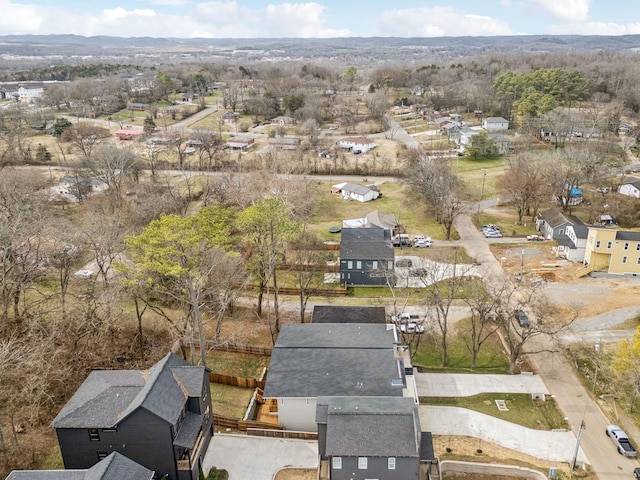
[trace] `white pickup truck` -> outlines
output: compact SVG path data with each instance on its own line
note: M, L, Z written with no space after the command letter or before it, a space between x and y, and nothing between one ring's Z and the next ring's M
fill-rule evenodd
M636 449L634 448L625 432L617 425L608 425L606 428L606 433L613 441L616 445L619 453L627 457L636 457L637 453Z
M404 312L399 315L399 317L395 315L392 316L392 320L399 328L402 333L413 334L415 333L420 334L424 333L425 329L418 315L411 314Z

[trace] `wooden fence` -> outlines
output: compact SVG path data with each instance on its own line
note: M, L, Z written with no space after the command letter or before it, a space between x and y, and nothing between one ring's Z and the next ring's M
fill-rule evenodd
M257 428L248 428L246 431L247 435L259 436L275 438L300 439L307 440L317 440L318 434L314 432L306 432L285 430L281 429L275 430L272 428Z
M328 297L337 296L347 296L347 289L345 288L324 289L320 288L315 288L313 289L306 289L306 294L314 296L324 296ZM300 289L292 287L279 287L278 290L279 294L284 295L300 295ZM244 290L257 290L260 286L252 284L248 284L244 286ZM262 288L263 293L267 293L267 287ZM269 288L269 292L273 292L273 290Z
M220 344L209 341L207 346L214 350L221 351L225 351L237 353L245 353L258 355L265 356L271 356L272 352L272 347L268 347L260 346L226 343Z
M257 388L264 389L265 381L252 378L241 377L219 374L211 372L209 374L209 380L211 383L215 383L233 386L242 388L253 389Z
M220 428L229 428L246 432L250 429L257 429L270 431L273 430L277 431L280 430L284 430L282 426L269 423L250 420L243 420L215 414L213 416L213 421L214 425Z

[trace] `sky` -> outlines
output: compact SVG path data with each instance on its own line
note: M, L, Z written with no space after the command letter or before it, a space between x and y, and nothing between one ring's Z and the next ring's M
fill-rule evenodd
M0 0L0 34L74 34L86 36L107 35L123 37L228 38L317 38L340 37L423 37L563 34L606 35L640 34L640 0L345 0L291 1L232 0L226 1L176 0Z

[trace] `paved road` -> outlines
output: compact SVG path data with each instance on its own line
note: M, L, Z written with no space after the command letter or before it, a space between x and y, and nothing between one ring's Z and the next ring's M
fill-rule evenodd
M610 439L603 434L608 421L567 363L563 354L558 348L556 339L541 335L530 340L526 350L530 352L545 352L529 355L529 359L536 373L540 375L548 389L569 421L573 433L577 436L581 421L585 422L587 427L583 434L581 445L594 471L601 480L628 479L634 467L638 466L638 462L621 456L616 451ZM466 214L461 215L456 219L455 226L461 237L460 243L465 247L470 255L482 263L483 277L487 283L504 281L507 277L498 260L494 257L481 233L476 229L467 210Z

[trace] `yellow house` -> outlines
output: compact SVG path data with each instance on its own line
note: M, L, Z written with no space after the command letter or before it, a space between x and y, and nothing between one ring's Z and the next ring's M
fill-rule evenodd
M578 276L583 276L593 271L604 270L611 274L628 275L640 275L640 232L624 231L609 228L589 227L584 260L585 267L578 272Z

